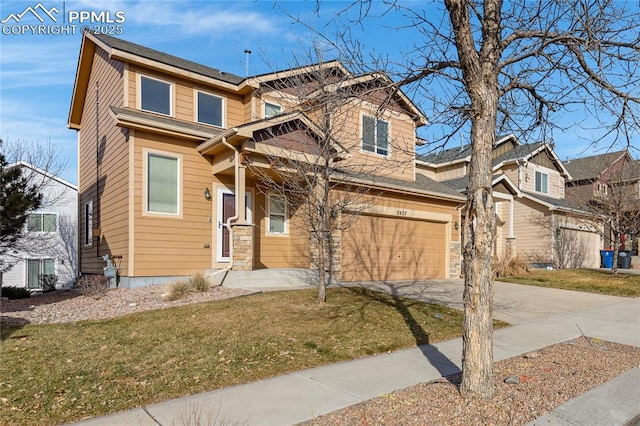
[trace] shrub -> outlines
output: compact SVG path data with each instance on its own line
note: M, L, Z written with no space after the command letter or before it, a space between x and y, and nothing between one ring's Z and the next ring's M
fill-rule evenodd
M170 301L179 299L187 295L191 291L191 287L188 281L177 281L170 284L169 291L165 296L165 299Z
M58 279L57 275L53 274L43 274L39 276L39 283L42 289L43 294L44 293L50 292L56 290L55 286L56 284Z
M198 271L189 278L189 282L194 292L205 292L209 290L210 284L208 280L203 273Z
M102 297L108 291L109 287L109 280L102 275L94 274L92 275L86 275L82 277L78 280L78 286L83 294L96 298L96 299Z
M205 292L209 290L210 284L208 280L202 272L196 272L186 280L182 280L171 283L169 287L169 291L164 296L166 300L176 300L181 298L192 292Z
M0 295L3 297L6 297L11 300L13 300L25 298L29 298L31 294L30 291L25 288L21 287L11 286L1 287Z
M502 258L500 259L494 258L492 262L492 268L497 278L498 277L514 277L528 274L530 271L530 264L523 258L516 255L510 259Z

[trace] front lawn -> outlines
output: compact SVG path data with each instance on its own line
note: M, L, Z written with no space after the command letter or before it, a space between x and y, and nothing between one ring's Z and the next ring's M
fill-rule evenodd
M460 336L462 313L453 309L390 296L360 289L329 289L327 305L322 306L316 303L316 290L277 292L140 313L106 321L66 324L28 325L21 327L2 326L0 349L0 423L5 424L56 424L119 411L181 396L248 382L320 365L452 338Z
M529 274L515 277L505 277L497 279L501 281L538 286L581 291L593 293L630 297L636 297L640 296L640 275L634 274L626 274L622 270L618 270L618 274L613 275L608 271L581 269L556 269L549 271L545 270L533 269Z

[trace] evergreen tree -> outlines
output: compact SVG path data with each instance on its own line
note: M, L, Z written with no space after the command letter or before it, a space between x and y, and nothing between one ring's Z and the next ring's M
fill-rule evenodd
M23 175L20 167L15 167L7 168L7 161L5 155L0 152L0 255L2 255L14 247L22 235L24 225L29 212L34 210L40 207L42 197L35 185L30 185L27 178ZM5 262L0 259L0 270L4 270Z

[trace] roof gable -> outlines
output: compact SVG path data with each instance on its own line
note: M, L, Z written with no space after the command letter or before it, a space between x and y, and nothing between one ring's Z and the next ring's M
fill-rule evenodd
M630 157L628 152L625 150L623 151L619 151L596 155L575 159L567 160L564 164L569 171L572 177L572 181L592 180L597 178L615 163L626 157Z

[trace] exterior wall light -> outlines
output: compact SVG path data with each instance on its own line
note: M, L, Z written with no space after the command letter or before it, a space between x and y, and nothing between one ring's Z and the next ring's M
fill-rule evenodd
M459 228L459 224L457 220L456 222L455 220L454 225L455 230L458 230Z
M204 192L204 196L207 201L211 201L211 195L210 191L208 187L206 187Z

